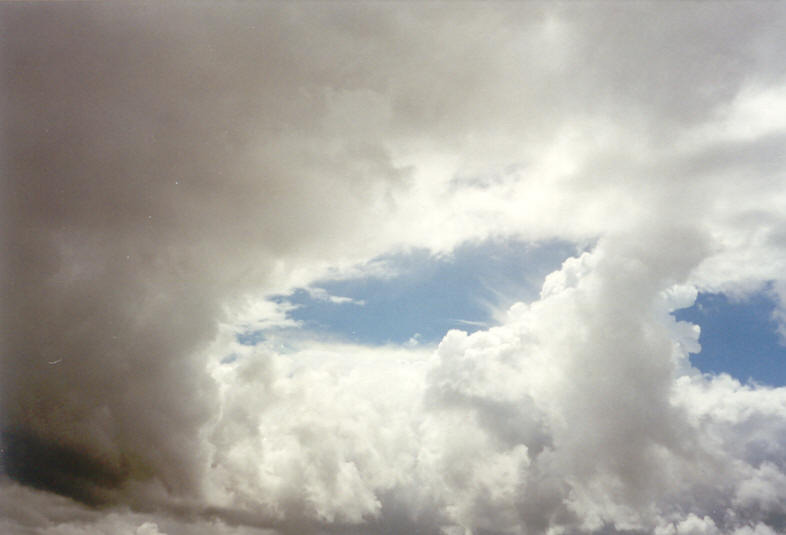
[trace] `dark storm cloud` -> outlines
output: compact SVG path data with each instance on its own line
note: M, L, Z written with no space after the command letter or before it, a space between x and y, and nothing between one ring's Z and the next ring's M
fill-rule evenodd
M82 453L77 449L40 439L37 435L22 432L4 431L2 435L3 455L3 469L11 478L30 486L70 496L78 501L92 505L98 505L103 501L99 490L116 488L121 484L125 476L123 471L110 466L105 466L98 460Z
M151 4L128 5L68 4L3 5L5 162L4 211L4 349L2 371L2 426L6 431L8 472L19 480L80 497L77 487L89 481L91 502L103 488L110 494L127 478L156 478L171 493L196 491L200 450L196 434L215 405L215 390L196 351L214 335L222 304L240 289L265 287L274 258L321 248L322 235L340 234L382 193L401 180L381 148L339 140L327 152L319 129L326 102L320 86L349 76L326 67L334 42L323 43L287 10L256 6L202 6L192 11ZM83 475L78 467L102 467L111 478ZM327 244L322 256L335 255Z

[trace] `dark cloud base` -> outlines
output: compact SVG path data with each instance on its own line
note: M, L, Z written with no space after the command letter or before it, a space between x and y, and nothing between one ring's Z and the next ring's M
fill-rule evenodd
M108 492L119 488L128 476L128 470L120 470L71 446L44 439L24 430L11 430L7 429L2 431L2 468L7 475L17 482L34 488L67 496L85 505L94 506L109 505Z

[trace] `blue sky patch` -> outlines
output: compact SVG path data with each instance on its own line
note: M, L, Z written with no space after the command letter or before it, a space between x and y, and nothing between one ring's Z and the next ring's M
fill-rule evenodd
M227 355L221 359L220 363L223 364L231 364L237 361L239 356L235 353L230 353L232 354Z
M566 258L576 253L576 246L565 242L550 242L538 245L520 241L502 241L490 240L480 243L463 245L447 257L435 257L424 250L384 257L378 260L393 268L397 276L386 278L372 276L347 280L327 280L315 282L314 287L323 289L331 296L347 297L352 300L334 301L301 288L290 295L274 297L278 302L287 301L297 307L288 314L305 329L365 344L406 343L414 339L419 343L433 343L439 341L449 329L457 328L471 332L494 325L493 315L495 308L506 307L517 301L530 301L538 296L544 277L559 267Z
M744 382L751 379L758 383L773 386L786 386L786 347L780 344L772 314L775 304L766 291L753 295L742 301L731 301L724 294L700 293L694 306L674 312L677 319L697 324L701 327L700 341L702 348L701 353L691 356L691 363L704 372L716 373L725 372Z
M242 345L253 346L265 340L264 334L262 330L256 330L252 331L248 331L236 334L236 338L237 342Z

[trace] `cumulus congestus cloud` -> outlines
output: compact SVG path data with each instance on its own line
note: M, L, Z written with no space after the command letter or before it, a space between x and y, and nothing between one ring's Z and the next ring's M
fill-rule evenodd
M620 533L768 535L786 530L786 392L701 373L691 366L688 354L699 351L698 330L669 313L692 304L700 290L741 297L766 287L778 298L774 320L784 318L786 198L782 155L786 132L785 12L779 5L359 4L69 4L2 5L3 121L3 336L0 381L3 475L2 528L11 533ZM484 240L573 241L578 252L544 280L539 299L514 305L495 327L474 332L448 331L438 346L374 347L308 337L283 306L265 299L325 279L379 274L380 256L422 247L438 255ZM294 334L286 343L238 343L238 329L286 324Z

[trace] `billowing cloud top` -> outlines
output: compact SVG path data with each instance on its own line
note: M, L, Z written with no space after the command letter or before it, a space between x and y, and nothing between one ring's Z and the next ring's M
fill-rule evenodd
M725 375L707 377L691 367L688 354L699 351L697 327L675 320L670 311L692 304L699 289L740 297L766 287L778 301L775 317L786 334L786 173L786 10L780 4L479 4L245 3L220 4L2 4L2 358L0 370L2 525L4 533L349 533L538 534L617 533L769 535L786 531L786 389L741 384ZM324 279L374 272L379 256L423 247L438 255L489 238L574 241L579 252L544 280L539 300L514 305L498 326L472 334L450 330L437 348L373 347L298 339L286 348L236 343L238 325L290 322L268 297ZM341 300L311 287L312 296Z

